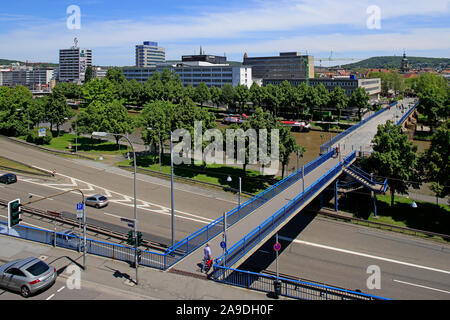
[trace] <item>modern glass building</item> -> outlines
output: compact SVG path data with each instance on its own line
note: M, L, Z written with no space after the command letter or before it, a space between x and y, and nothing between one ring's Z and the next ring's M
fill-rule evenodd
M253 73L253 77L259 79L305 79L314 78L314 56L302 55L297 52L283 52L278 55L280 56L266 57L249 57L245 53L243 61L243 66L252 67Z
M146 41L141 45L136 45L136 66L140 68L156 67L157 64L165 63L165 48L159 47L157 42Z

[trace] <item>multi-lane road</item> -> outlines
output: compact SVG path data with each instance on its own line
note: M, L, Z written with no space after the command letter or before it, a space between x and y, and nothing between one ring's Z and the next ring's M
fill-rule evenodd
M396 299L450 299L450 246L433 242L320 218L310 218L306 215L301 214L279 233L283 249L279 259L280 272L307 279ZM57 170L54 178L37 177L20 175L18 183L0 186L0 199L9 200L20 197L23 202L49 196L68 189L80 188L87 194L104 193L110 198L110 204L103 209L87 208L87 216L98 221L126 228L120 217L133 218L133 175L129 172L100 163L57 156L0 138L0 148L4 156L47 170ZM236 206L236 196L215 190L207 190L175 183L175 237L177 241L192 233ZM137 189L139 229L152 240L170 245L171 226L170 221L170 182L138 174L137 179ZM34 203L34 207L46 210L75 213L80 194L75 192ZM269 242L262 247L249 264L254 269L256 263L263 269L275 271L273 244ZM381 289L368 289L367 284L371 273L367 273L369 266L379 266ZM23 223L42 226L52 230L53 225L27 217ZM6 210L0 210L1 219L6 221ZM221 253L213 252L214 257Z

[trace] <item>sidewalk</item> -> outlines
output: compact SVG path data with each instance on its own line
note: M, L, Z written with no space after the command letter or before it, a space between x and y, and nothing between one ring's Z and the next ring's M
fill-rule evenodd
M139 284L137 285L127 279L135 279L135 269L130 267L127 263L87 254L86 258L87 270L82 272L81 285L99 288L109 292L119 292L134 300L257 300L272 300L264 293L217 283L211 280L207 280L205 275L195 277L143 267L138 269ZM13 260L29 257L38 257L59 269L73 264L71 259L82 265L83 261L82 254L69 250L58 248L8 236L0 235L0 265ZM62 278L68 278L69 274L63 272L57 277Z

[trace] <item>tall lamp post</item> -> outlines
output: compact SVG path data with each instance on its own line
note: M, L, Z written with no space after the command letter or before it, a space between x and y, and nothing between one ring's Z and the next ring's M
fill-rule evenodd
M170 131L170 147L171 169L171 246L175 245L174 240L175 242L174 235L174 178L173 167L174 169L173 162L173 133L174 132ZM161 139L160 132L158 132L159 142L159 160L160 172L161 170ZM150 127L146 128L149 130L154 130L154 128Z
M134 147L132 143L129 138L125 135L112 133L102 132L93 132L91 136L105 137L108 135L118 136L127 140L130 145L132 149L133 154L134 170L134 236L136 241L135 242L135 257L136 279L136 284L138 284L138 257L137 253L138 249L137 239L138 227L137 211L136 192L136 157Z

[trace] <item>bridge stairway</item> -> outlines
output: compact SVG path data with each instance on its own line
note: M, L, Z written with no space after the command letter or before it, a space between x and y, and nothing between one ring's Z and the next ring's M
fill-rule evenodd
M365 187L377 193L385 193L385 192L387 188L387 178L383 181L378 181L374 179L371 175L365 172L359 168L353 165L350 166L346 167L345 166L343 171L348 175Z

